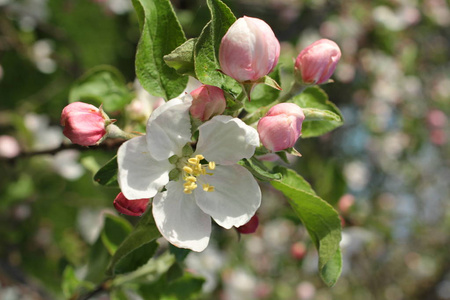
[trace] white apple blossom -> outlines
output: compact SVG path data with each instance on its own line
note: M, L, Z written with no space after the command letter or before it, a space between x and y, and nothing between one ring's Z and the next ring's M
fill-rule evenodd
M195 152L189 151L190 146L186 147L191 141L191 128L189 110L192 100L190 94L171 100L156 109L149 118L146 136L136 137L124 143L119 149L117 157L118 161L118 180L123 194L130 200L154 197L152 210L156 225L163 236L175 246L189 249L200 252L207 247L211 231L211 216L218 225L227 229L241 226L248 222L260 206L261 198L260 188L251 173L236 163L242 159L251 157L260 142L257 131L240 120L229 116L216 116L199 127L199 137Z

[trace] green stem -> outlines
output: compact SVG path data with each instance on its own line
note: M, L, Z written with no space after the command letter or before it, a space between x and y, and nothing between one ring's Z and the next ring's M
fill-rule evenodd
M111 124L106 127L107 133L106 137L107 136L109 138L120 138L128 140L135 137L139 136L139 135L131 133L126 132L121 129L117 126L113 124Z
M236 99L231 99L231 96L227 102L227 106L228 106L227 110L225 114L230 115L233 117L237 117L242 110L243 108L243 104L246 99L246 95L244 91L242 91L237 97Z
M276 105L280 103L283 103L289 100L293 97L301 93L305 89L309 86L307 85L303 85L297 82L295 82L292 86L288 93L287 93L281 97L277 100L266 106L260 108L252 113L249 114L245 116L242 120L247 124L252 124L256 122L267 113L269 109Z
M171 265L175 262L175 258L171 253L166 252L156 259L155 259L138 269L132 272L125 274L116 276L112 281L111 286L116 286L114 287L120 286L128 282L136 282L136 280L143 277L147 277L151 276L156 277L163 273L167 271Z

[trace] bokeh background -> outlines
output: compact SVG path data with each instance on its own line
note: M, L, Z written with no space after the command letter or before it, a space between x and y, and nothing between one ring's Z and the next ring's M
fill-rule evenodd
M342 58L333 77L336 82L322 86L344 114L346 125L320 138L300 139L296 147L304 156L293 162L297 171L309 181L321 197L331 203L341 214L344 226L342 243L344 266L342 277L333 288L325 287L317 273L317 254L308 236L282 196L263 183L263 204L259 211L260 225L255 234L238 237L237 232L217 229L213 232L214 240L203 254L190 253L185 262L189 270L206 278L201 299L368 299L401 300L450 299L450 149L449 145L450 79L450 6L447 0L352 0L346 1L306 0L239 0L226 2L237 17L245 15L261 18L270 24L282 44L281 68L292 69L293 60L304 47L320 38L333 39L342 49ZM112 203L119 189L99 186L91 179L98 168L116 154L113 145L99 149L74 147L63 137L59 120L61 111L67 103L70 88L83 73L98 65L111 65L121 72L130 89L136 90L136 98L150 99L135 83L134 56L139 34L137 19L130 0L0 0L0 299L65 299L68 288L66 267L72 266L75 276L81 277L100 231L105 213L115 213ZM209 18L208 6L201 0L172 1L187 37L197 37ZM123 298L104 293L96 295L98 299L142 299L131 288ZM97 274L89 274L94 285L102 280L103 270L98 267ZM134 224L137 218L127 218ZM119 119L125 112L117 112Z

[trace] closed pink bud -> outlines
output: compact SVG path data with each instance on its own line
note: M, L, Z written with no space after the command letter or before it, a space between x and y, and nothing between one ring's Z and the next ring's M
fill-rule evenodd
M260 19L244 16L243 18L239 18L228 30L222 39L219 51L219 60L222 72L240 82L256 81L271 72L277 64L280 53L280 44L269 25Z
M20 146L18 142L14 137L6 135L1 135L0 138L0 157L9 158L13 158L20 154L21 148L20 150Z
M302 242L297 242L291 245L291 256L296 260L302 260L306 254L307 253L307 249L305 244Z
M341 56L341 51L336 43L327 39L322 39L313 43L301 51L295 62L295 71L297 76L301 76L303 82L310 84L321 84L327 82L333 73Z
M147 207L149 200L150 199L145 199L129 200L120 192L115 199L113 203L114 206L118 212L126 215L133 216L141 216L145 211Z
M265 117L261 118L258 124L257 128L261 142L268 149L275 152L293 147L301 134L302 124L305 118L303 111L298 105L291 103L282 103L276 105L269 110Z
M255 214L247 223L237 228L237 231L242 234L249 234L254 233L259 225L259 219L257 215Z
M105 119L101 111L96 107L87 103L75 102L68 105L63 109L61 117L61 124L65 127L63 132L65 136L69 138L73 143L85 146L95 145L106 133L105 124Z
M192 104L190 108L190 112L193 117L204 121L208 120L214 116L219 115L223 113L226 107L226 100L223 92L220 88L213 86L207 85L203 85L190 93L193 98Z

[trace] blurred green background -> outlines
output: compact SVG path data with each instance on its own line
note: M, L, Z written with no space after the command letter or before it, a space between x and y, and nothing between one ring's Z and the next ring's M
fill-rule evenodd
M256 233L238 238L235 232L216 228L213 241L204 253L190 253L185 262L190 271L206 278L201 299L388 299L450 299L450 149L449 145L450 77L450 6L447 0L303 1L287 0L226 1L237 17L245 15L261 18L271 26L282 44L280 63L285 70L292 69L293 60L304 47L320 38L333 39L342 49L342 58L333 77L335 82L323 87L344 115L346 125L320 138L300 139L296 147L304 156L293 162L297 171L309 181L321 197L329 202L340 212L344 224L342 245L344 260L343 275L333 288L326 288L317 274L317 255L305 231L283 198L275 191L263 184L263 204L259 211L260 225ZM135 51L139 36L139 26L130 0L0 0L0 211L0 299L64 299L70 291L70 269L78 279L89 274L90 284L98 284L103 279L103 269L87 270L105 214L115 212L112 203L118 192L118 188L105 188L93 182L92 177L97 169L115 155L114 145L98 149L74 147L64 139L59 121L61 111L68 102L69 90L79 77L91 68L101 65L111 65L121 72L129 90L133 92ZM187 38L198 36L210 17L206 4L201 0L172 1ZM95 299L142 299L131 285L123 294L98 294ZM123 112L116 112L118 119L124 116ZM137 218L127 218L132 224Z

